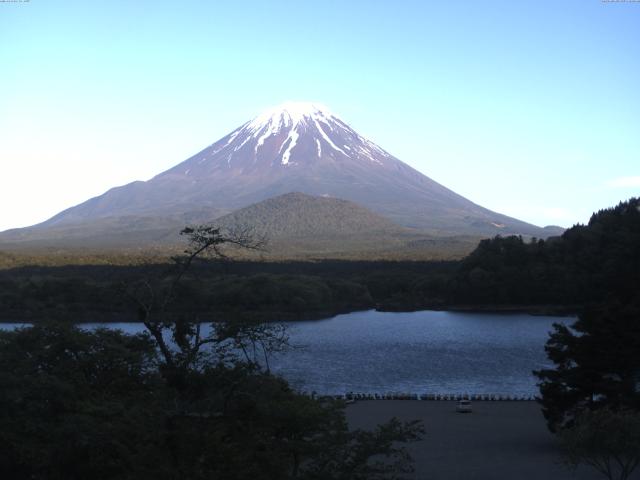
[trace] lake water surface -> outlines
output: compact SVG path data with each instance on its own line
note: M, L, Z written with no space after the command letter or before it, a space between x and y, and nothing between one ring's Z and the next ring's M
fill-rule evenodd
M532 316L525 314L498 314L425 311L413 312L386 312L364 311L340 315L328 319L287 323L292 344L298 347L270 359L272 371L282 375L298 390L315 391L321 394L341 394L349 392L376 393L398 392L417 393L457 393L532 396L538 393L532 370L553 366L546 357L544 346L554 322L569 324L576 319L564 317ZM111 324L83 324L87 327L107 326L131 333L143 331L144 327L136 322ZM0 324L0 328L14 328L16 324Z

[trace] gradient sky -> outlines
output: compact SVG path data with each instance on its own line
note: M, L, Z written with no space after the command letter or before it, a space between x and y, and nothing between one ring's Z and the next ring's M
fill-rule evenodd
M196 153L267 108L290 99L323 103L352 127L400 159L458 193L486 207L539 225L585 223L592 212L640 194L640 3L591 0L431 1L166 1L76 1L34 0L18 3L0 2L0 230L34 224L112 187L140 179L145 180Z

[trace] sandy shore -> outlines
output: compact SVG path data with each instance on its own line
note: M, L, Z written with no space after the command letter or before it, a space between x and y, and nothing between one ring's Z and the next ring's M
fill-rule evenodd
M410 445L409 449L415 461L415 474L407 478L423 480L497 480L506 479L529 480L588 480L604 478L594 470L582 466L574 473L561 463L555 438L548 432L539 405L535 402L474 402L472 414L455 413L455 402L443 401L361 401L347 407L347 417L351 427L368 429L395 416L401 420L421 419L427 433L422 441ZM634 479L640 478L640 472L635 472Z

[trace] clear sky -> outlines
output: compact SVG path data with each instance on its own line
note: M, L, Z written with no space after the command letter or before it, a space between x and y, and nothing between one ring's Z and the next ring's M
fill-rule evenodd
M593 211L640 194L640 3L593 0L312 1L80 1L32 0L0 4L0 230L37 223L68 207L133 180L145 180L196 153L267 108L288 100L322 102L360 133L431 178L485 207L540 225L585 223Z

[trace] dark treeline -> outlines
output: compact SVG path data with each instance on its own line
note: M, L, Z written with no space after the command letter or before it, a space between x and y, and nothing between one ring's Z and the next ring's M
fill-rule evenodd
M452 303L505 304L548 304L581 306L603 302L614 291L617 298L630 298L636 291L640 275L640 199L632 199L617 206L594 213L587 225L578 225L568 230L560 237L552 238L546 241L534 239L528 243L519 237L496 238L482 241L476 250L463 261L457 274L450 284Z
M584 304L576 320L571 326L556 324L544 348L554 367L532 372L538 377L541 403L549 429L558 434L566 462L574 466L583 463L597 470L608 478L632 479L632 473L640 463L640 289L640 200L633 199L614 208L595 213L587 226L575 227L564 234L559 241L524 246L511 244L512 251L523 251L515 257L526 258L520 263L522 279L533 264L542 272L562 272L568 285L562 292L568 299ZM511 268L517 263L515 258L493 270L494 275L501 274L500 284L520 277ZM537 281L536 275L531 275L528 285L535 286L538 295L550 298L553 292ZM551 276L554 288L562 288L556 277Z
M202 261L193 266L194 280L183 284L176 309L229 315L250 314L265 320L316 318L340 312L371 308L398 310L433 308L501 309L510 308L578 312L585 304L602 302L610 291L615 291L620 295L631 294L640 277L637 267L640 254L640 216L638 199L632 199L615 207L595 213L587 225L576 225L560 237L526 240L520 237L496 237L484 241L463 261L342 261L336 260L273 262L241 261ZM125 294L127 285L142 278L159 278L170 268L169 264L153 263L132 265L73 265L61 267L26 266L0 270L0 320L36 320L44 316L89 321L135 320L130 299Z
M457 262L371 262L349 261L287 262L220 262L202 261L192 267L193 278L182 285L179 300L172 308L231 315L238 313L256 315L266 320L281 319L315 318L340 312L379 307L419 308L427 302L439 304L443 302L445 286L458 266ZM170 264L151 264L147 265L73 265L61 267L28 266L0 271L0 319L5 321L26 319L33 320L47 316L62 319L75 318L79 321L92 321L135 320L130 299L126 296L126 287L142 278L159 278L172 268Z

